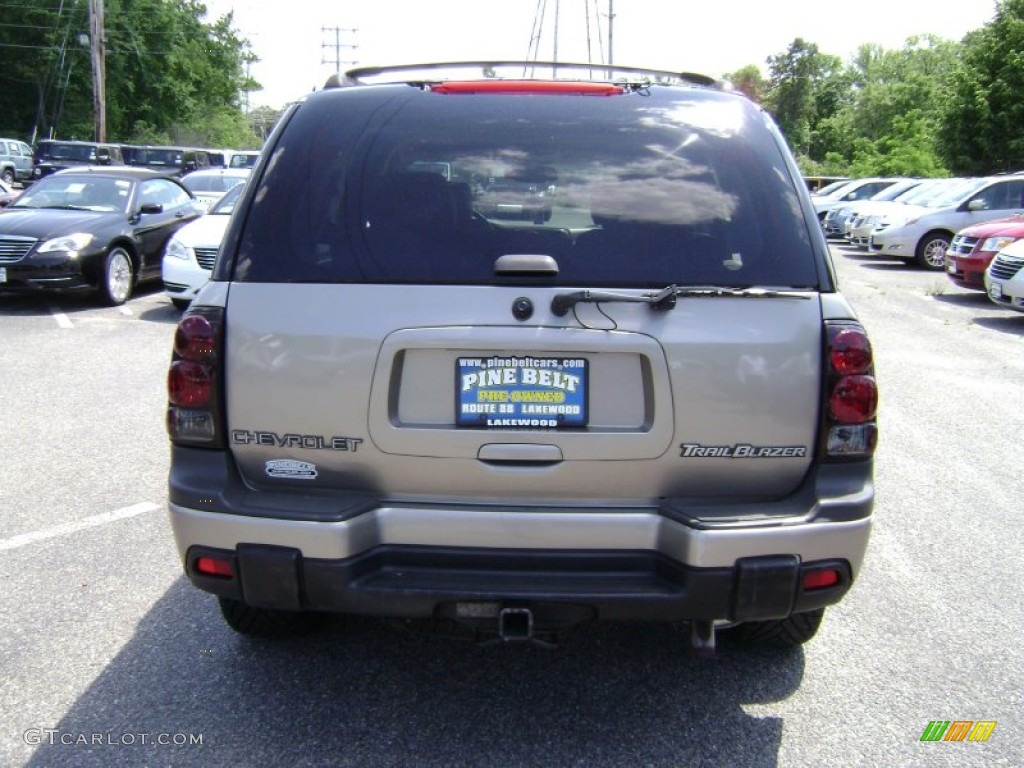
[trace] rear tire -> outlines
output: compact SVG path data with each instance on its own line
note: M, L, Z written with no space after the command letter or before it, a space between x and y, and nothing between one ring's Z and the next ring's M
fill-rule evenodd
M924 236L918 244L915 256L918 265L926 269L941 270L945 269L945 255L951 243L951 237L945 232L930 232Z
M0 175L0 179L9 186L13 186L15 182L15 176L14 172L9 169L5 169Z
M259 608L250 606L243 602L228 598L218 598L223 617L227 624L235 631L246 636L264 638L282 638L306 634L319 627L321 618L318 614L312 613Z
M739 638L744 642L771 645L777 647L792 648L803 644L810 640L817 632L823 619L825 609L821 608L810 612L792 614L785 619L742 623L737 628Z

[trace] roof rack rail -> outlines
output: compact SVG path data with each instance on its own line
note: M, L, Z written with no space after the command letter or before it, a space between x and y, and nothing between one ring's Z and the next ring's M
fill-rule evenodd
M729 83L698 73L673 71L604 64L567 62L510 60L486 61L463 61L360 67L330 76L325 84L326 89L368 84L367 79L402 73L422 72L427 73L443 70L478 69L480 79L500 79L498 69L521 68L522 72L516 79L534 79L536 69L551 70L550 78L558 79L561 70L590 73L588 79L628 83L647 84L654 82L680 82L728 91ZM435 82L448 78L423 76L417 78L403 77L384 82L411 82L424 83ZM577 76L568 79L581 79Z

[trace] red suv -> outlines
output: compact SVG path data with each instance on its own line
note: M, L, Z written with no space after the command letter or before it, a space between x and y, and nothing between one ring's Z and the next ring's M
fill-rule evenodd
M946 273L952 281L963 288L984 291L984 272L996 254L1006 246L1016 240L1024 237L1024 216L1016 215L977 224L960 230L953 239L947 252L945 262Z

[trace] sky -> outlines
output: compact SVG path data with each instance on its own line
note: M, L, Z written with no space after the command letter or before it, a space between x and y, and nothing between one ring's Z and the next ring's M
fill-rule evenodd
M247 107L268 106L277 109L313 90L319 90L340 60L342 70L357 66L475 60L550 60L556 56L562 62L607 62L609 5L613 9L612 54L614 64L721 76L754 63L767 75L766 58L784 53L796 37L817 45L821 52L849 61L862 44L876 44L888 49L901 49L909 36L928 34L955 41L993 20L997 0L859 0L841 3L818 0L715 0L689 3L679 0L425 0L206 0L208 23L231 11L238 35L249 40L259 61L251 67L251 75L265 87L249 95Z

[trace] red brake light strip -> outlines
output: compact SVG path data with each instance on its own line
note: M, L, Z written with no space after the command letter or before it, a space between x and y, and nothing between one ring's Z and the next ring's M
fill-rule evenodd
M568 81L490 80L488 81L457 81L434 84L429 87L432 92L444 94L496 93L551 94L570 94L603 96L620 95L626 91L623 87L615 84Z

